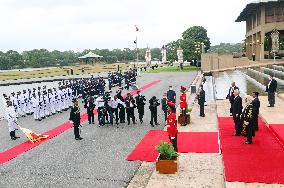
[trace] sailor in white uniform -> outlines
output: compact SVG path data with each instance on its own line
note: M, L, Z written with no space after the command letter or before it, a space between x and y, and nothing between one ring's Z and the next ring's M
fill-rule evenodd
M17 140L15 139L20 138L15 135L16 125L17 120L16 113L11 101L7 101L7 108L5 112L7 121L8 121L8 127L10 134L10 136L12 140Z

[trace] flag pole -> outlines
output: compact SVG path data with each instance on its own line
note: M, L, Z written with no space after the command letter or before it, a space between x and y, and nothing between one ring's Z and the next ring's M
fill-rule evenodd
M136 26L138 25L135 25L136 37L135 47L136 49L136 65L138 66L139 57L138 50L138 34L137 34L139 30L140 29ZM136 67L135 64L134 62L134 67Z

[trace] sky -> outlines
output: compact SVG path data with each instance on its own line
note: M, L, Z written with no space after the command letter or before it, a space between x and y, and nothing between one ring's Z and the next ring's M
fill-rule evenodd
M148 46L152 48L158 47L181 38L182 32L192 26L202 26L206 28L212 45L220 44L220 42L233 43L241 42L245 37L245 23L236 23L235 21L240 13L251 0L156 0L0 0L0 51L14 50L21 51L43 48L50 50L58 50L63 51L67 50L80 51L97 48L102 49L129 48L134 49L134 41L137 35L139 48L144 48ZM135 32L135 24L139 28L139 32Z

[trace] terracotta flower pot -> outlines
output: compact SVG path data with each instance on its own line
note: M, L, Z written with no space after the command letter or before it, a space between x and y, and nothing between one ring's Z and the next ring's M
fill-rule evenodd
M178 165L177 157L172 160L160 160L158 156L158 158L156 162L156 171L161 174L173 174L177 173Z

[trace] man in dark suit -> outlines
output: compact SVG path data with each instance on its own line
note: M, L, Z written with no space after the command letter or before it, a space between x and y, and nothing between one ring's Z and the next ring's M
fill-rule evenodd
M200 115L201 117L205 117L204 109L205 97L205 91L203 89L203 85L200 85L200 89L198 95L197 94L198 99L198 103L200 106Z
M136 108L135 100L134 99L132 95L130 94L132 93L128 93L126 98L125 99L126 110L127 118L128 125L130 125L130 119L132 119L133 124L136 124L135 119L134 112L134 108Z
M160 104L157 98L155 97L157 96L153 96L149 101L150 105L149 107L151 114L151 119L150 123L153 128L154 126L153 122L154 123L155 121L155 125L159 125L157 121L157 108Z
M139 89L137 92L137 96L134 98L136 99L136 103L138 111L140 123L143 123L144 109L145 103L146 105L145 100L146 102L145 96L141 95L141 91Z
M227 94L227 99L229 99L231 105L230 110L230 114L232 117L232 110L235 96L234 95L234 90L239 89L235 84L235 82L232 82L231 87L229 89L228 96Z
M167 101L170 102L176 103L176 93L173 89L172 86L169 86L169 90L167 92Z
M241 122L242 106L242 99L239 95L239 90L237 89L235 90L234 91L234 97L235 95L232 111L233 118L235 125L235 130L236 132L232 135L235 136L240 136L241 134Z
M255 132L256 131L259 129L258 124L258 118L259 114L260 102L258 97L259 93L257 92L253 92L252 97L253 95L252 107L253 105L253 112L252 121Z
M273 78L272 74L269 79L269 81L266 87L266 92L268 92L268 96L269 106L267 107L274 107L275 101L275 94L277 87L277 81Z

